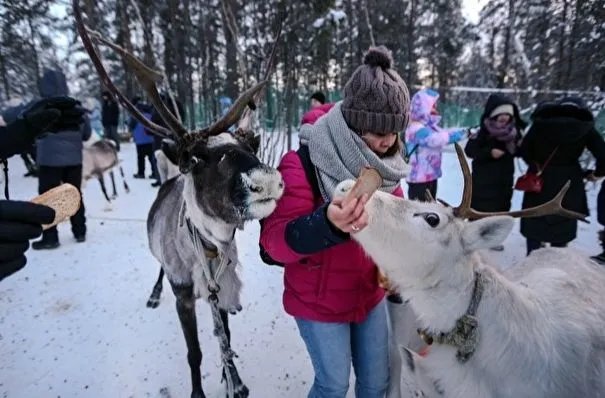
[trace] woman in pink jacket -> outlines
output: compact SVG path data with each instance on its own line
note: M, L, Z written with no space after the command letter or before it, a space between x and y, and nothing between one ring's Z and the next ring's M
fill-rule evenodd
M336 185L343 180L356 178L364 165L376 168L384 179L382 190L402 196L400 182L407 169L401 153L401 142L397 134L408 124L409 96L405 83L391 66L392 60L389 50L381 46L369 50L364 59L364 64L358 67L344 88L344 98L314 124L302 125L300 133L302 151L286 153L279 167L285 182L285 192L273 214L264 220L260 241L266 252L275 260L285 264L283 301L286 312L294 317L313 364L315 376L308 398L345 398L348 390L351 362L356 372L356 398L383 398L387 389L389 374L387 321L383 290L378 283L378 268L349 236L365 227L368 216L364 209L366 197L351 202L346 206L332 196ZM311 164L314 172L307 177L302 163Z
M329 111L334 105L334 103L325 103L325 95L319 91L314 93L310 96L311 109L304 114L301 121L301 125L308 124L314 124L318 119Z

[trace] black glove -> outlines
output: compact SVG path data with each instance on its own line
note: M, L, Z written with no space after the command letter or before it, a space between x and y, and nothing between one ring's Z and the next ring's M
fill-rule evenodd
M0 203L0 280L1 280L21 269L25 266L27 260L24 254L29 247L29 240L40 236L42 232L42 224L51 224L55 217L55 212L52 208L42 205L35 204L30 202L1 200Z
M20 113L19 117L25 119L31 126L38 127L43 131L58 131L67 127L75 127L77 130L82 121L82 117L86 110L81 106L80 102L70 97L63 96L61 97L52 97L43 99L33 104ZM49 124L44 118L44 114L49 115L51 110L57 110L61 113L52 120Z
M29 149L39 135L46 132L57 131L54 124L62 124L73 125L78 130L85 110L79 106L79 102L72 98L68 97L51 97L36 102L30 105L22 111L14 122L9 124L0 131L0 158L7 158L16 154L21 153Z

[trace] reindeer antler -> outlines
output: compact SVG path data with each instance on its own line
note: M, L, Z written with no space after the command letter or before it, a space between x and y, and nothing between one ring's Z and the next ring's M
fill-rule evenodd
M157 125L149 120L143 115L138 110L115 85L109 76L94 46L89 33L96 39L110 46L121 54L133 69L138 80L151 97L153 104L156 108L161 109L160 104L165 108L164 103L160 100L158 105L159 92L158 94L155 81L161 81L161 76L156 72L147 67L135 57L122 48L104 39L97 33L87 28L83 20L81 10L79 4L79 0L73 0L72 4L76 23L76 27L81 38L83 44L94 66L108 90L110 94L140 122L151 132L162 137L168 138L176 134L183 134L184 127L178 128L173 133L170 129ZM157 96L152 95L154 91Z
M458 217L473 220L492 216L505 215L513 217L538 217L548 215L558 215L579 220L588 223L587 216L583 214L565 209L562 205L562 200L570 186L570 181L568 181L554 198L547 202L541 205L517 211L503 212L482 212L474 210L471 206L472 192L472 181L471 172L462 148L458 143L454 143L458 159L462 170L464 181L464 186L461 204L454 208L454 215Z
M268 80L272 70L274 61L282 31L283 23L283 19L281 24L280 24L274 43L272 47L270 55L266 63L265 67L265 71L263 79L264 82L268 82ZM246 132L246 131L250 130L252 119L252 108L246 108L243 113L238 126L238 131ZM255 105L258 106L263 94L263 90L258 90L254 96L253 100Z
M267 74L264 80L242 93L224 116L210 126L191 135L178 119L167 107L160 95L156 85L162 81L161 74L149 68L136 57L118 45L102 37L99 33L89 29L84 23L79 5L79 0L73 0L73 8L78 32L95 68L111 94L139 121L154 134L169 138L173 137L180 140L188 138L203 139L226 131L239 120L244 110L248 107L255 110L254 98L263 89L267 82ZM139 83L148 95L152 104L169 128L162 127L148 120L138 110L117 88L108 75L92 42L92 38L110 47L120 54L126 63L132 70ZM277 44L276 40L272 54L274 55Z

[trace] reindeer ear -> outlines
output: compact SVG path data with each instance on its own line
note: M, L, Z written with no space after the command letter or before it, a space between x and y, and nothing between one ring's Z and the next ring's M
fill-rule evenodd
M514 225L514 218L507 216L494 216L477 220L466 224L462 232L462 243L466 252L470 252L483 249L494 247L501 244L509 235Z
M253 150L254 154L257 154L258 150L259 150L261 142L261 136L259 135L255 135L249 140L249 144Z
M179 165L178 150L177 145L175 141L168 139L163 139L161 145L162 152L163 152L170 161L172 163L176 165Z
M235 134L235 138L241 143L250 147L255 155L257 153L260 147L261 139L260 135L255 135L252 131L247 131L237 130Z

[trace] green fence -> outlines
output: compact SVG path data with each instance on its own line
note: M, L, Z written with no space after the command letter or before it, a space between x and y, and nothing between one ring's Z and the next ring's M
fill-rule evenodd
M442 127L475 126L479 124L481 115L483 111L484 102L490 93L475 93L461 94L448 94L448 98L438 104L438 109L442 117ZM264 117L264 127L268 130L272 130L279 119L284 120L284 105L286 101L284 93L268 86L261 106ZM309 98L312 92L305 92L301 90L296 98L292 99L297 110L293 116L293 127L299 127L301 116L310 108ZM213 104L209 107L204 103L195 103L195 122L197 126L204 126L209 124L213 121L208 119L208 113L204 111L217 105ZM597 115L596 127L599 132L605 135L605 110L601 110ZM526 111L522 116L529 121L531 98L520 97L514 99L522 103L522 108L526 105ZM331 91L326 93L327 100L332 103L341 99L341 91Z

